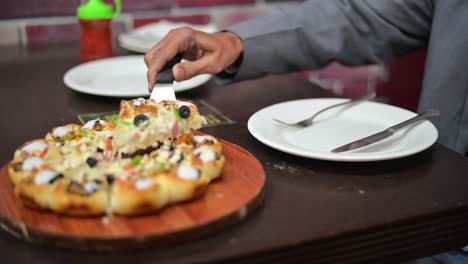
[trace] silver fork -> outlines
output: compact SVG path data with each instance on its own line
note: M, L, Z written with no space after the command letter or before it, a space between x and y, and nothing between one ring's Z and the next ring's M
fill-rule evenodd
M271 118L275 121L281 124L288 126L294 126L303 128L312 125L313 121L313 119L317 117L320 114L330 109L346 105L351 105L360 103L365 101L372 100L376 96L375 92L371 92L361 97L356 98L351 100L340 103L326 107L315 113L310 117L301 121L294 123L287 123L282 121L275 118Z

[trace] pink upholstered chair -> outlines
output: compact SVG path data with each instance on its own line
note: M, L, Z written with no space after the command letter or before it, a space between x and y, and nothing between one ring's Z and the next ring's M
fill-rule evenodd
M382 101L413 111L417 110L422 83L424 69L426 50L424 49L408 54L397 59L389 65L373 65L357 67L349 67L334 63L320 70L307 73L309 80L318 83L323 87L339 95L350 98L358 97L370 90L376 90L378 98Z

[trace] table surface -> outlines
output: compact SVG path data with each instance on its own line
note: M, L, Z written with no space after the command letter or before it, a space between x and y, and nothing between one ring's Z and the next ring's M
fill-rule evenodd
M390 263L436 253L468 243L468 162L464 157L439 144L413 156L390 161L361 163L339 163L302 158L277 151L262 144L250 135L247 128L247 119L257 111L274 103L303 98L330 97L329 93L315 85L294 75L284 75L220 86L211 81L200 87L178 94L179 97L205 100L237 122L233 124L202 129L207 133L239 145L251 152L263 165L267 176L266 195L264 206L241 224L200 240L163 249L113 253L94 253L52 248L33 244L15 238L4 232L0 231L0 251L3 263L116 263L142 262L177 263L230 261L237 263L294 263L299 261L311 263L355 263L359 262ZM79 63L79 49L77 45L59 45L26 49L0 47L0 85L2 102L0 106L0 164L7 163L18 146L28 140L41 137L53 127L71 122L78 122L76 114L117 110L120 99L80 94L67 88L62 81L64 72Z

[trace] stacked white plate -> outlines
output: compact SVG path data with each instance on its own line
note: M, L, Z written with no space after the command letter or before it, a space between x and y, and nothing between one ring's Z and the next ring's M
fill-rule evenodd
M209 33L217 32L217 28L214 24L198 25L191 24L180 22L172 22L163 20L158 22L145 25L134 30L129 32L123 33L118 36L119 45L124 48L133 51L138 52L145 53L151 49L154 45L164 38L165 35L172 29L180 27L186 26L202 31Z

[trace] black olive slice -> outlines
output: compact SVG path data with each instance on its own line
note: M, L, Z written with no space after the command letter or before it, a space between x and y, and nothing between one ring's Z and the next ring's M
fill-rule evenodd
M63 178L64 176L64 175L60 173L61 174L58 174L51 179L49 180L49 184L51 184L58 180L59 179Z
M106 179L109 185L112 185L113 184L115 180L115 176L112 174L110 174L106 176Z
M92 168L96 166L98 161L94 158L92 157L88 157L86 161L86 162L90 168Z
M137 155L142 155L149 154L158 148L151 146L145 149L140 149L132 153L122 153L121 156L123 158L132 158L136 156Z
M188 106L184 105L180 107L178 111L179 111L180 116L183 118L187 118L189 117L191 112L190 113L190 108Z
M148 116L141 114L134 117L133 124L137 127L143 127L148 126L149 122Z
M177 164L180 164L184 159L184 155L185 154L181 153L178 162L177 160Z

